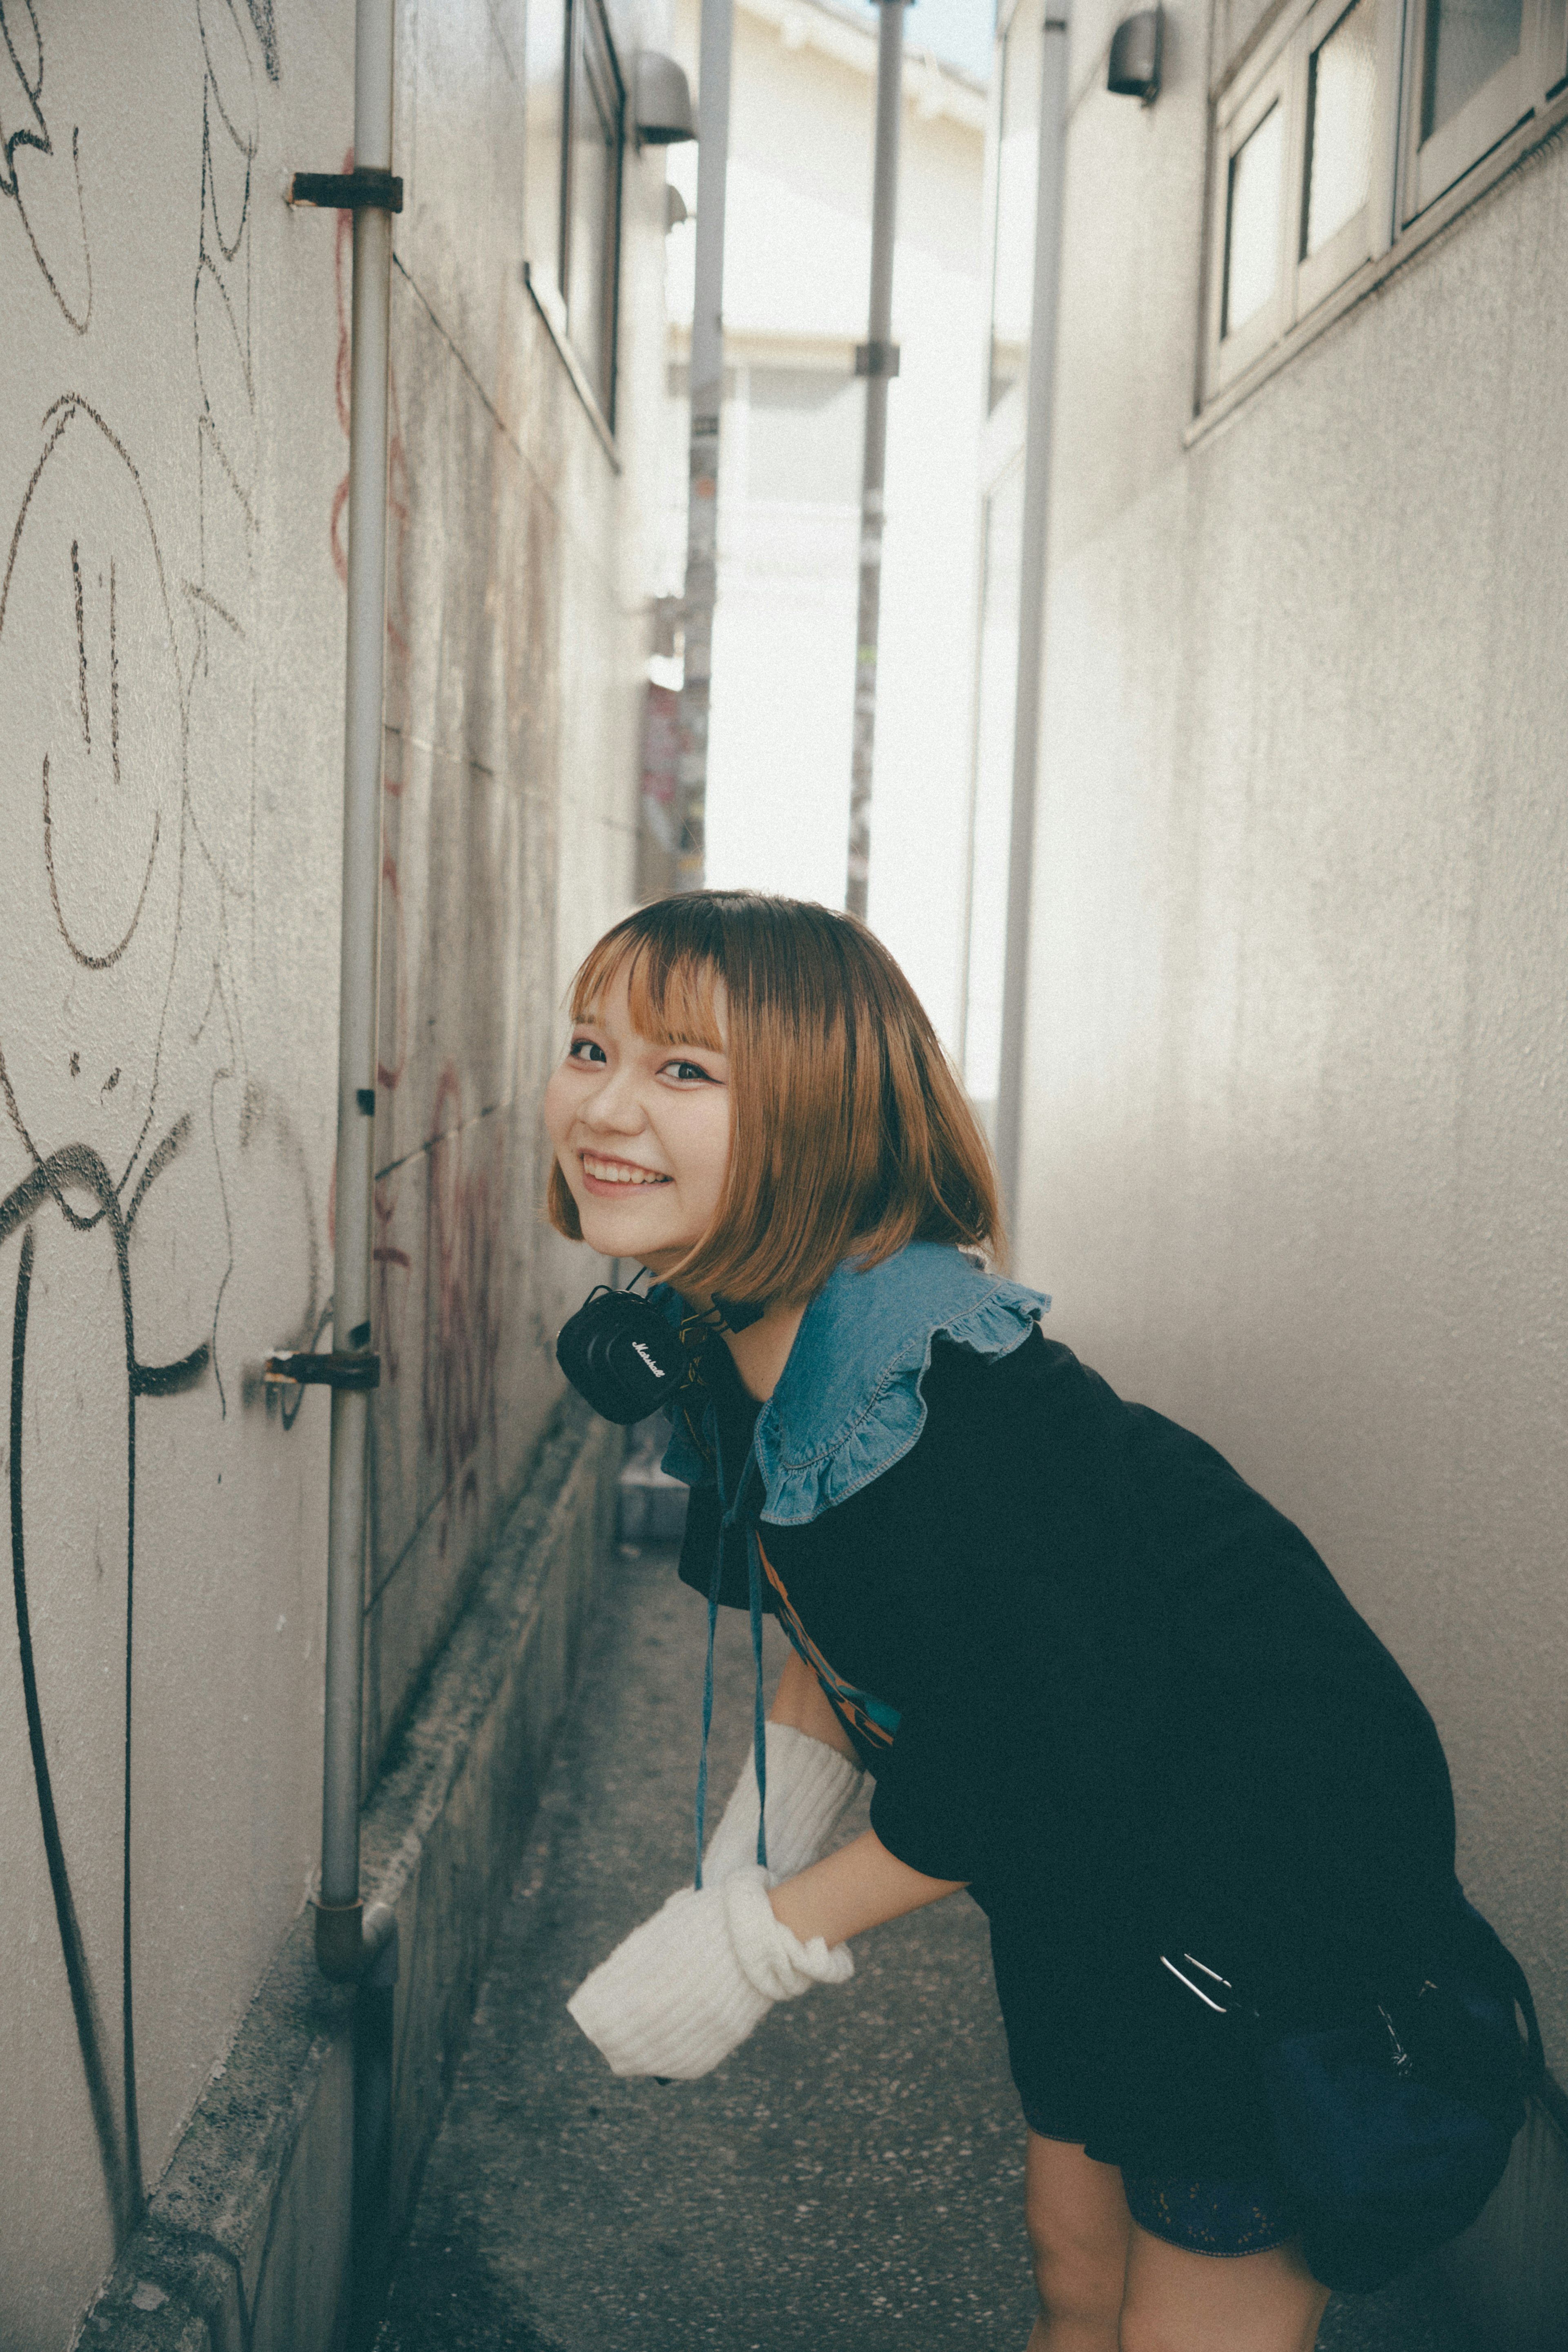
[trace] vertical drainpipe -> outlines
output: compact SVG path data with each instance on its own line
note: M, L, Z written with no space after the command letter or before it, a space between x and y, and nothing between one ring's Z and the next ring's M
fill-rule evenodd
M897 225L897 191L902 101L904 0L880 0L868 341L856 351L856 373L866 377L851 803L845 903L848 911L864 919L867 909L883 524L888 383L898 371L899 353L891 338L893 281Z
M678 834L676 888L683 891L702 888L706 871L706 808L713 622L716 593L716 515L723 372L722 306L732 37L732 0L703 0L699 47L698 157L693 323L689 373L691 411L689 457L688 545L684 602L684 667L679 706Z
M334 1282L334 1356L370 1358L371 1233L382 843L389 348L392 212L386 205L361 202L354 208L347 602L347 654ZM321 1876L316 1923L317 1962L331 1979L356 1978L390 1934L393 1915L378 1904L367 1919L359 1887L364 1561L367 1549L369 1386L332 1385L331 1408ZM390 173L392 158L394 0L356 0L354 173Z
M1048 548L1066 132L1070 27L1065 0L1046 0L1044 28L1033 277L1028 373L1019 639L996 1150L1004 1214L1009 1233L1016 1227L1021 1154L1023 1069Z

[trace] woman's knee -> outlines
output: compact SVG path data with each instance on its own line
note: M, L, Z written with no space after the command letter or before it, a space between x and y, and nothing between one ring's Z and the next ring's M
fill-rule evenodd
M1026 2215L1040 2306L1048 2321L1074 2321L1109 2331L1113 2341L1123 2298L1130 2224L1118 2171L1085 2158L1082 2150L1030 2137Z
M1124 2264L1102 2248L1055 2245L1042 2246L1036 2244L1034 2270L1040 2308L1048 2325L1069 2324L1101 2332L1114 2344L1123 2299Z

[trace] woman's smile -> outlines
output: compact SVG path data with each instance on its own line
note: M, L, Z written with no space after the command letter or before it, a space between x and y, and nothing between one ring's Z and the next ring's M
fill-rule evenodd
M585 1185L591 1192L602 1195L628 1187L654 1187L667 1184L673 1181L668 1174L632 1161L582 1149L578 1155Z

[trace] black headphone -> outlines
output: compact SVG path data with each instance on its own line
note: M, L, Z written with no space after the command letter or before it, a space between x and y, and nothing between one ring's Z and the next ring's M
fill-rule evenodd
M601 1284L562 1328L557 1340L557 1360L570 1382L601 1417L623 1426L640 1421L671 1401L687 1379L688 1356L684 1334L689 1326L738 1332L763 1317L763 1305L729 1301L716 1295L712 1313L690 1316L678 1335L664 1314L644 1295Z

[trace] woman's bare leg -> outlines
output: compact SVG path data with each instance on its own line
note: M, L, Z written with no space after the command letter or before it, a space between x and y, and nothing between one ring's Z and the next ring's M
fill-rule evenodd
M1295 2245L1229 2259L1197 2254L1156 2239L1133 2222L1127 2260L1125 2294L1120 2319L1119 2352L1312 2352L1329 2293L1311 2276Z
M1030 2132L1026 2160L1026 2211L1040 2308L1026 2352L1118 2352L1118 2321L1123 2304L1132 2225L1118 2168L1086 2158L1083 2148Z

